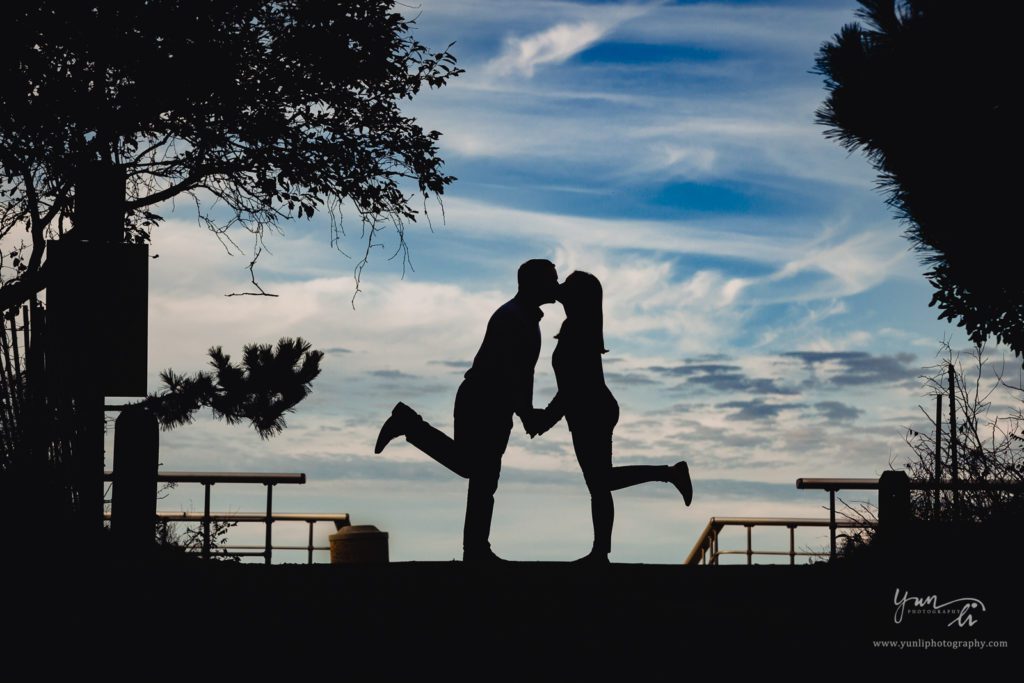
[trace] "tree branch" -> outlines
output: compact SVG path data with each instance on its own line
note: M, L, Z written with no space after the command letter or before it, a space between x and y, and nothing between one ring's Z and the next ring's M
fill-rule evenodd
M143 207L152 205L174 197L181 193L196 187L208 174L204 173L196 175L194 174L189 176L180 182L162 190L138 199L126 202L126 211L133 211Z
M32 273L25 273L17 280L9 283L0 288L0 310L5 310L21 305L47 286L49 278L47 263L43 263L38 270Z
M32 239L32 248L26 270L26 274L31 274L37 272L41 266L43 253L45 249L45 228L59 212L66 190L66 184L61 186L55 194L54 199L45 216L40 216L38 195L30 169L26 165L22 171L22 176L25 183L26 197L30 214L30 231Z

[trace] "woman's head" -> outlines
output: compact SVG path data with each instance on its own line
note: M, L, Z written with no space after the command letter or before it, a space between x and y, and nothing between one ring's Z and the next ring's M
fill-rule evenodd
M592 274L582 271L573 271L559 287L558 299L566 309L567 313L592 309L600 310L602 298L602 288L598 279Z
M603 337L602 288L599 280L592 274L581 271L573 271L559 287L558 301L562 303L567 316L566 320L580 338L586 342L592 341L604 353Z

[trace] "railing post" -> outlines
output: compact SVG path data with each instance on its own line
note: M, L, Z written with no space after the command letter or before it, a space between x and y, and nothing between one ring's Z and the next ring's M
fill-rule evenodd
M830 538L830 560L835 560L837 555L836 538L836 533L837 529L835 503L836 489L829 489L830 505L830 516L829 520Z
M114 490L111 515L111 528L119 543L128 551L143 552L151 548L155 542L157 479L159 463L159 430L156 418L146 409L138 406L124 409L115 421L114 450Z
M790 564L795 566L795 525L788 525L789 530L790 544Z
M210 507L210 498L212 482L207 481L203 482L204 490L204 501L203 530L203 544L202 555L204 559L209 559L211 548L210 525L210 518L211 514Z
M752 565L752 525L745 525L747 533L747 566Z
M308 538L308 564L312 565L313 561L313 541L314 533L313 535L315 520L309 520L308 523L309 527Z
M272 534L271 530L273 521L272 516L272 494L274 483L267 481L267 498L266 521L265 550L265 564L271 564L272 548Z

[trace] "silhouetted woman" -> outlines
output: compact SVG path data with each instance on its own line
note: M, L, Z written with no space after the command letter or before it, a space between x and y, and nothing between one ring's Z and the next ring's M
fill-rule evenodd
M611 491L651 481L669 482L676 486L688 507L692 499L692 486L685 460L670 466L612 466L612 434L619 417L619 405L603 379L602 354L607 353L603 341L602 289L599 280L590 273L575 271L559 287L558 299L563 305L566 314L552 358L558 392L545 410L544 432L564 416L570 430L576 455L590 493L594 535L593 550L577 562L608 563L614 512Z

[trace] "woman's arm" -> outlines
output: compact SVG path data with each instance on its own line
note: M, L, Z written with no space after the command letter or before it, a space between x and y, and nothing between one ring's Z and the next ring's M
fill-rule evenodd
M538 425L539 429L538 434L542 434L549 430L563 418L565 413L564 404L564 394L558 391L546 408L542 409L540 412L542 418Z

